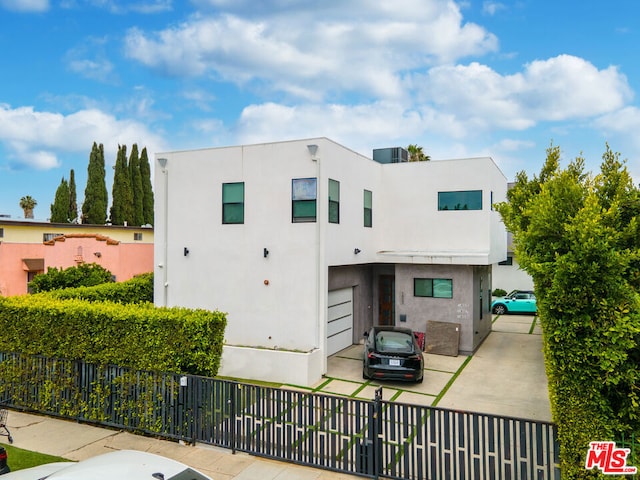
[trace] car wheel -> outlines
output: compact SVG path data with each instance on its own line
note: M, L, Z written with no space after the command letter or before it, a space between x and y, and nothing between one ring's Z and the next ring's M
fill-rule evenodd
M496 305L493 309L493 313L499 315L505 314L507 313L507 309L505 305L499 304L500 305Z
M363 379L367 380L369 379L366 374L364 367L363 370L362 375Z
M418 384L422 384L424 379L424 375L418 380L417 381Z

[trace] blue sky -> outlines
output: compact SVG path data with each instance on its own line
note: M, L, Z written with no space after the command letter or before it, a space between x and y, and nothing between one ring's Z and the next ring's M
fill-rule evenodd
M538 173L551 142L561 147L564 164L582 153L590 171L597 173L606 142L624 157L634 178L640 180L640 124L638 48L640 44L640 3L635 0L565 2L556 0L488 1L407 0L0 0L0 213L21 219L20 198L29 194L37 200L36 219L48 219L57 185L74 168L79 202L83 200L89 154L94 141L105 145L107 165L114 165L118 144L146 146L152 159L155 152L325 136L368 156L374 148L420 144L433 160L490 155L510 180L521 170ZM110 192L113 170L107 169L107 183Z

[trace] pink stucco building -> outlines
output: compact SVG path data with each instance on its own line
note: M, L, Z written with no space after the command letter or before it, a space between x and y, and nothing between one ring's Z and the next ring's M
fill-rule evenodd
M5 296L19 295L28 293L27 283L37 274L46 272L49 267L66 268L84 263L96 263L110 271L115 277L115 281L125 281L136 275L153 271L154 232L152 227L131 227L100 225L63 224L25 220L19 220L0 218L0 295Z

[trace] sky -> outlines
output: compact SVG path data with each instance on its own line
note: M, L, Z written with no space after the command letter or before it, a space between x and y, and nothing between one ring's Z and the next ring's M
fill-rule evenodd
M325 136L370 158L373 149L418 144L433 160L490 156L510 181L522 170L530 176L539 172L550 144L561 146L563 167L579 155L585 157L587 170L597 174L607 142L625 160L635 182L640 180L640 104L636 94L640 89L640 3L636 0L583 0L579 2L539 0L0 0L0 214L23 219L20 198L29 195L36 200L35 219L48 220L58 184L74 170L79 204L84 198L89 155L94 142L104 144L110 204L113 170L119 145L146 147L153 163L154 153Z

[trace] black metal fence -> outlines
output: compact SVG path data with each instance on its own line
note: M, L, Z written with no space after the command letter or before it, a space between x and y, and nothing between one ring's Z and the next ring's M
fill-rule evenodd
M422 479L559 479L558 447L554 425L549 423L383 401L380 389L371 401L285 389L272 388L201 377L133 371L115 366L98 366L76 361L0 353L0 398L12 407L155 435L165 438L205 443L266 457L373 478Z

